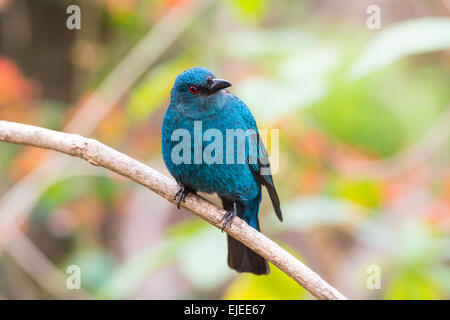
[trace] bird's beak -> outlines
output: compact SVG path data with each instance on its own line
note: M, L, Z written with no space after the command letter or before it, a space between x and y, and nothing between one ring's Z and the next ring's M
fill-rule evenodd
M231 83L225 80L221 79L213 79L212 85L210 86L208 90L208 94L211 94L220 90L231 86Z

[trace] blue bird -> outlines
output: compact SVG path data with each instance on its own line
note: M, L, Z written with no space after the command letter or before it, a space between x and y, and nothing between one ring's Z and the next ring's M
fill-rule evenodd
M223 207L227 212L224 216L222 230L231 223L236 215L244 220L252 227L259 230L258 216L261 199L262 186L266 187L278 218L282 221L280 202L274 185L267 153L260 139L255 120L245 103L226 89L232 85L228 81L217 79L209 69L202 67L195 67L185 71L177 76L171 92L170 103L164 117L162 131L162 153L164 161L170 173L176 180L180 187L175 197L179 209L180 203L189 192L217 193L222 201ZM270 269L266 260L238 241L228 235L228 266L239 272L248 272L260 275L269 273ZM243 132L249 133L244 136L237 134Z

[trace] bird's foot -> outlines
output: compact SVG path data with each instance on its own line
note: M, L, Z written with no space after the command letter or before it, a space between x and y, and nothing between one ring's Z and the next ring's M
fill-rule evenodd
M196 191L184 185L181 185L180 188L175 195L174 200L178 201L177 202L177 208L180 209L180 204L185 198L187 194L191 192L194 193Z
M226 212L226 214L222 217L221 221L224 221L222 228L222 233L228 223L231 227L231 225L233 221L237 214L236 203L235 201L234 204L234 205L232 210Z

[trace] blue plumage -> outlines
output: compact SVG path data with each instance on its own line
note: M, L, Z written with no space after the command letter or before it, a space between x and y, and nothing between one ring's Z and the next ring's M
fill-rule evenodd
M200 191L210 193L216 193L221 197L224 208L227 212L224 224L231 223L236 214L254 228L259 230L258 215L261 198L261 185L266 186L277 214L281 221L280 205L271 174L261 174L262 167L270 171L266 151L262 144L258 149L259 137L255 120L249 109L241 100L225 89L231 85L227 81L215 78L211 71L205 68L197 67L185 71L176 78L171 94L170 103L164 118L162 133L162 154L168 170L180 185L180 190L177 195L180 202L188 192ZM230 267L240 272L251 272L257 274L267 274L269 270L267 262L251 250L232 238L228 237L229 254L228 263ZM229 133L237 134L241 132L250 133L242 139L234 137ZM186 148L180 148L181 142L185 143ZM178 158L183 158L182 164Z

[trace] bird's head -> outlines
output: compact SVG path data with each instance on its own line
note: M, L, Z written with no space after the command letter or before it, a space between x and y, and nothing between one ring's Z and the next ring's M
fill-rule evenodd
M232 85L228 81L216 78L212 72L208 69L203 67L194 67L183 72L177 76L171 93L171 102L187 113L194 114L201 112L207 112L217 107L220 103L220 94L224 91L222 90Z

